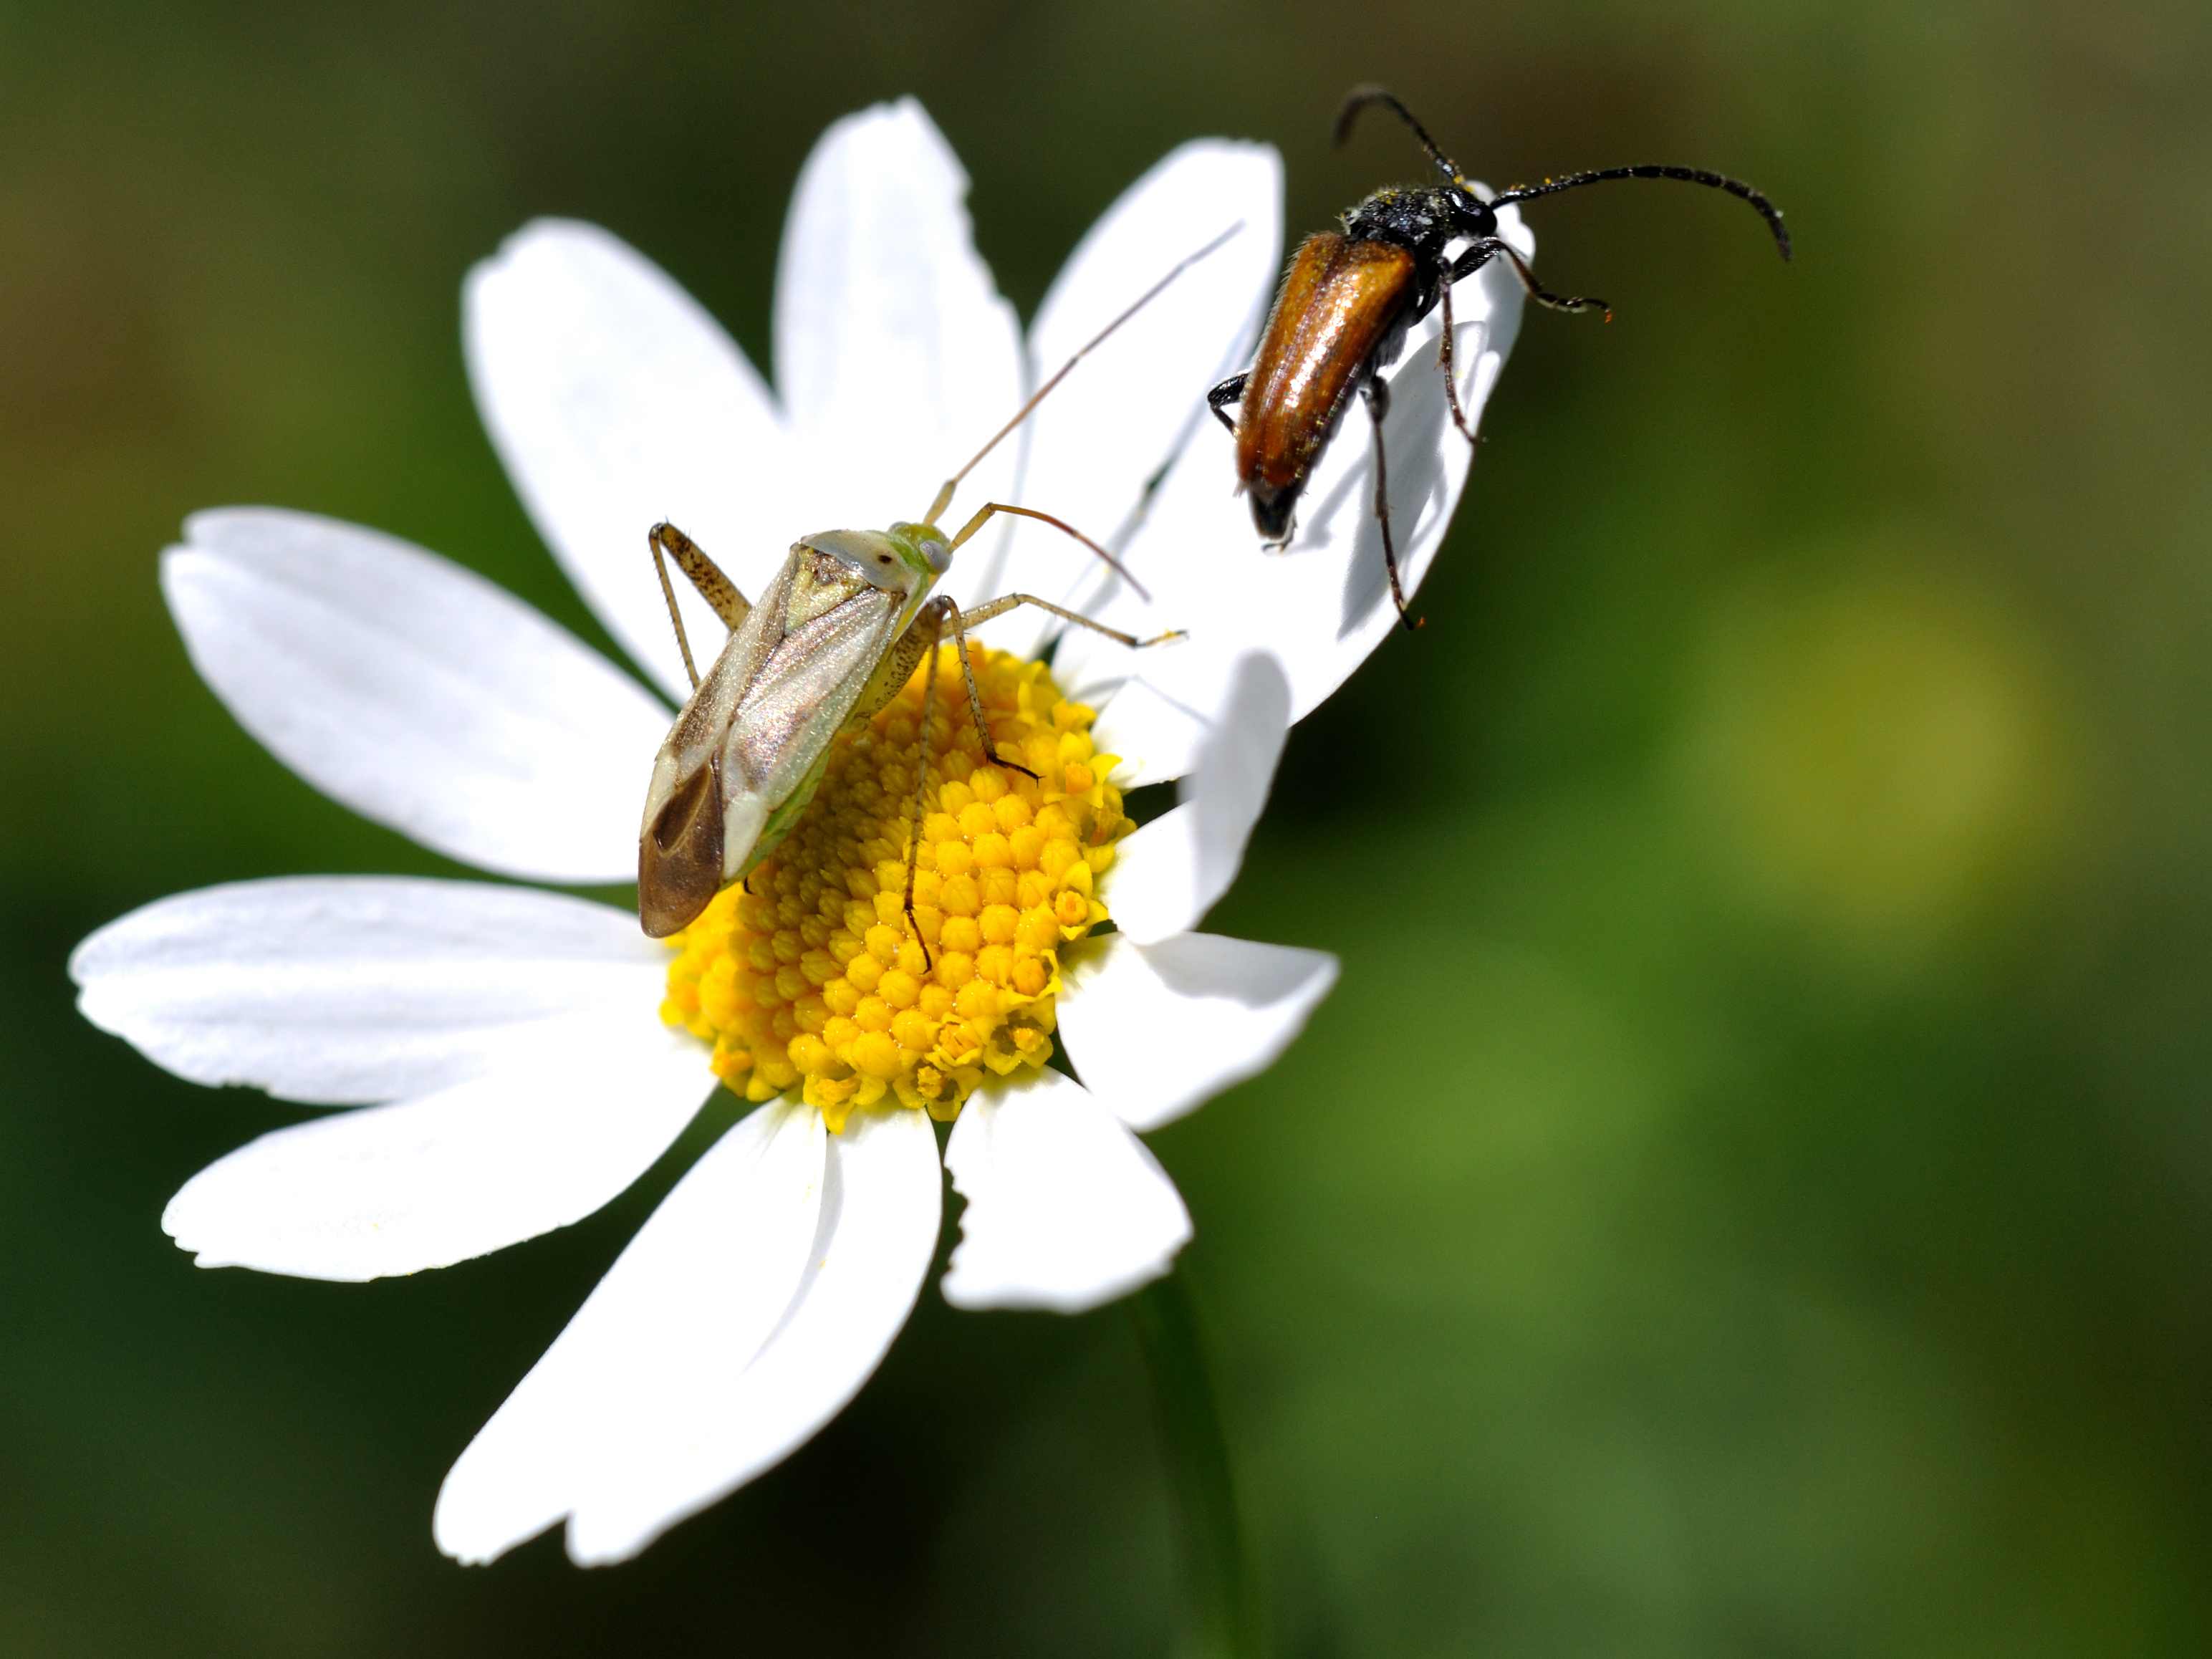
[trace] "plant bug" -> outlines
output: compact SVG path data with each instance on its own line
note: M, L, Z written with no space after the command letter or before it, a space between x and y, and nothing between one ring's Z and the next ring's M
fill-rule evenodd
M1293 257L1263 330L1251 369L1221 381L1207 393L1208 407L1233 435L1239 488L1249 494L1255 526L1269 545L1285 547L1294 532L1297 501L1356 391L1367 404L1374 435L1375 498L1390 592L1401 621L1411 628L1390 529L1382 435L1389 392L1382 373L1397 359L1409 328L1441 304L1440 362L1452 420L1471 445L1476 441L1460 404L1453 363L1452 287L1499 257L1508 261L1530 298L1552 310L1611 312L1601 299L1554 295L1540 285L1519 252L1500 236L1497 208L1613 179L1666 179L1717 188L1749 204L1765 220L1785 261L1792 251L1781 212L1763 193L1741 181L1707 170L1656 164L1607 167L1515 186L1485 199L1400 100L1381 87L1366 85L1348 93L1337 117L1334 138L1340 146L1362 108L1381 103L1405 121L1447 182L1443 185L1385 187L1340 215L1343 230L1309 236ZM1447 247L1462 242L1462 251L1448 258Z
M647 539L692 690L656 757L640 831L638 877L640 922L647 935L664 938L691 922L724 885L744 878L790 831L817 791L837 734L886 706L927 655L923 718L903 908L917 939L914 864L927 775L927 714L934 702L938 644L1024 604L1139 649L1181 636L1173 631L1141 640L1032 594L1014 592L963 612L949 596L930 597L957 550L1001 513L1042 520L1081 542L1143 594L1145 590L1107 550L1056 517L1028 507L988 501L949 538L937 525L962 481L1085 356L1189 267L1242 229L1241 222L1179 263L1059 368L940 489L922 519L879 530L834 530L800 537L757 602L749 600L703 550L669 523L654 525ZM730 632L704 676L696 669L667 568L672 559ZM1027 773L994 747L973 672L963 650L959 653L971 713L992 763Z

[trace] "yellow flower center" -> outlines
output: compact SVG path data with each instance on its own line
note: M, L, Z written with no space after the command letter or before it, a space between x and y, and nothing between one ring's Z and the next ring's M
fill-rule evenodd
M662 1018L712 1044L711 1067L733 1091L763 1101L798 1088L837 1133L854 1109L888 1102L951 1121L984 1075L1043 1066L1052 1052L1060 949L1107 919L1095 887L1131 824L1118 790L1104 781L1116 758L1093 751L1091 709L1064 700L1044 665L971 644L969 649L997 752L1040 775L1036 780L985 762L952 647L943 647L927 742L928 773L914 890L919 942L902 910L924 679L921 669L882 712L836 738L817 793L785 841L741 883L723 890L694 923L674 936Z

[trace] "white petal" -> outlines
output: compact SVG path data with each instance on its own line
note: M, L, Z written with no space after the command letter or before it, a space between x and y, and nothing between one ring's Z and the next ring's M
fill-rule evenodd
M1304 719L1400 625L1387 588L1373 500L1373 448L1364 405L1351 408L1300 499L1296 540L1282 555L1262 549L1235 481L1230 437L1210 422L1184 452L1125 553L1133 569L1156 583L1157 604L1142 609L1116 594L1101 618L1125 628L1188 627L1189 641L1138 656L1077 629L1065 635L1054 672L1073 697L1098 705L1132 674L1154 687L1159 708L1194 711L1201 724L1228 692L1232 664L1243 652L1263 645L1279 654L1291 677L1292 720ZM1394 536L1409 593L1417 588L1451 521L1474 456L1449 419L1437 362L1440 311L1414 327L1389 379L1392 398L1384 430ZM1497 261L1455 289L1455 362L1468 420L1476 422L1521 325L1523 295L1510 269ZM1136 782L1176 776L1190 760L1170 720L1123 751L1139 761ZM1521 246L1534 243L1510 206L1498 214L1503 233Z
M817 1432L856 1393L876 1368L913 1306L937 1245L943 1185L933 1126L922 1112L858 1113L830 1144L818 1227L795 1298L749 1368L685 1359L677 1389L659 1391L631 1413L635 1439L625 1439L605 1484L575 1507L568 1530L568 1553L581 1565L596 1565L632 1557L671 1526L771 1468ZM743 1255L728 1255L716 1266L719 1282L753 1271Z
M186 522L186 542L164 554L162 586L195 666L242 725L296 773L334 799L437 851L499 873L560 882L609 883L634 878L637 815L669 715L643 688L527 606L465 568L390 537L325 519L273 508L198 513Z
M311 1104L349 1104L401 1098L514 1066L583 1033L627 1028L650 1018L660 999L669 952L641 934L634 914L567 896L474 883L392 878L298 878L235 884L163 898L107 925L80 944L69 962L83 1015L178 1075L205 1085L250 1085Z
M1181 804L1121 842L1103 897L1120 931L1142 945L1192 928L1234 881L1252 829L1262 810L1287 733L1290 690L1282 666L1272 654L1254 652L1238 664L1216 719L1198 739L1194 765L1181 787ZM1102 747L1116 753L1109 738L1101 738Z
M967 1203L957 1245L941 1284L947 1300L963 1308L1039 1308L1074 1314L1113 1299L1165 1273L1193 1231L1187 1211L1172 1182L1135 1136L1075 1082L1055 1072L1044 1071L1018 1085L988 1087L969 1099L956 1123L946 1148L945 1166Z
M1203 390L1245 361L1280 266L1282 169L1275 150L1265 145L1207 139L1182 144L1139 179L1095 223L1058 274L1028 335L1031 384L1038 384L1161 279L1176 261L1225 232L1231 239L1179 276L1092 354L1028 421L1019 501L1059 515L1110 547L1127 540L1146 489L1204 422ZM1024 590L1090 611L1116 578L1081 545L1047 526L1025 521L1013 526L1003 555L969 561L976 598ZM997 647L1030 656L1056 622L1027 606L990 625L985 636Z
M1083 947L1069 967L1066 990L1059 1000L1059 1031L1072 1064L1091 1095L1129 1127L1146 1133L1179 1118L1218 1093L1268 1068L1289 1045L1337 979L1339 963L1326 953L1200 933L1184 933L1149 946L1112 934Z
M757 594L797 532L784 524L796 504L784 492L788 465L781 423L761 378L726 332L673 279L611 234L590 224L544 220L526 226L471 271L464 290L464 338L470 377L483 419L532 520L589 605L629 653L678 699L688 688L645 538L653 524L665 518L691 535L748 593ZM692 647L702 669L725 636L711 611L671 572L684 601Z
M923 514L941 483L1013 414L1023 396L1022 356L1015 318L974 248L964 202L969 181L950 147L916 101L908 98L844 118L828 129L803 167L780 251L775 309L775 379L799 448L795 483L803 508L789 535L838 527L876 527ZM1003 495L1013 475L1015 446L1008 442L969 478L960 499L966 510Z
M560 1335L463 1453L443 1484L433 1516L439 1548L467 1562L489 1561L630 1475L627 1459L698 1431L717 1410L736 1407L732 1389L786 1313L815 1247L824 1193L825 1137L818 1111L795 1103L771 1103L747 1116L698 1159L647 1220Z
M263 1136L201 1171L173 1197L162 1216L163 1228L204 1267L236 1266L325 1279L362 1280L453 1264L573 1223L614 1198L657 1159L690 1121L713 1084L697 1042L659 1026L650 1007L641 1007L621 1042L598 1041L540 1059L529 1068L471 1080L410 1101L332 1114Z
M1056 679L1071 701L1089 703L1100 709L1092 731L1098 751L1120 757L1114 781L1124 789L1180 779L1191 773L1207 734L1218 725L1228 684L1205 687L1196 699L1162 691L1146 678L1122 678L1127 665L1117 662L1109 666L1095 659L1087 667L1066 661L1071 653L1066 635L1054 664ZM1173 641L1158 649L1176 652L1189 647L1188 641ZM1079 673L1103 674L1103 678L1079 678Z

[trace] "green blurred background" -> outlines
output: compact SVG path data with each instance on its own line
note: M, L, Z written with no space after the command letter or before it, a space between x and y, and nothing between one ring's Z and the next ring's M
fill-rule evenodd
M1276 808L1217 927L1340 951L1345 981L1285 1064L1156 1139L1200 1225L1192 1251L1279 1648L1286 1654L2053 1654L2202 1652L2212 1631L2208 1424L2212 730L2212 13L2179 4L1328 4L873 8L834 0L750 21L720 9L15 4L0 14L0 1652L265 1655L744 1650L1154 1652L1173 1617L1170 1513L1129 1319L954 1315L933 1291L860 1401L787 1464L621 1570L579 1573L547 1538L486 1571L441 1561L428 1520L444 1468L567 1317L721 1112L631 1194L559 1237L419 1279L343 1287L192 1268L156 1219L187 1175L295 1110L178 1084L74 1015L64 956L93 927L172 890L278 872L449 872L295 782L196 683L156 592L155 556L192 507L275 501L380 526L459 557L604 643L535 540L476 422L457 349L460 275L533 214L599 221L665 264L764 362L773 254L796 167L830 118L917 91L972 170L980 246L1025 311L1093 216L1172 143L1219 131L1282 146L1294 230L1419 165L1387 125L1331 153L1328 119L1351 80L1388 79L1474 171L1496 181L1615 161L1683 160L1743 173L1788 208L1801 258L1785 271L1739 207L1672 187L1595 191L1532 210L1553 280L1617 302L1613 327L1533 313L1486 426L1490 441L1413 639L1395 640L1291 743Z

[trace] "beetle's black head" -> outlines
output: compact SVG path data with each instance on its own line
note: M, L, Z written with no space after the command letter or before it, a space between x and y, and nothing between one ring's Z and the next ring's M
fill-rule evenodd
M1407 249L1427 266L1443 265L1445 246L1455 240L1492 237L1498 234L1498 222L1492 207L1462 182L1445 185L1389 187L1373 193L1341 216L1346 234L1354 239L1385 241Z
M1441 263L1445 242L1497 235L1497 221L1492 207L1475 192L1460 170L1401 101L1380 87L1363 86L1353 88L1339 112L1335 137L1341 145L1359 111L1372 103L1387 106L1410 127L1446 183L1424 187L1397 187L1376 192L1343 216L1347 234L1386 241L1405 246L1428 263Z
M1498 233L1498 219L1491 204L1474 195L1474 191L1463 184L1456 184L1448 191L1439 191L1450 197L1455 234L1469 239L1495 237Z
M1346 234L1356 240L1380 240L1407 248L1425 264L1441 264L1446 245L1456 239L1495 234L1496 220L1487 204L1459 185L1392 186L1374 192L1341 216Z

